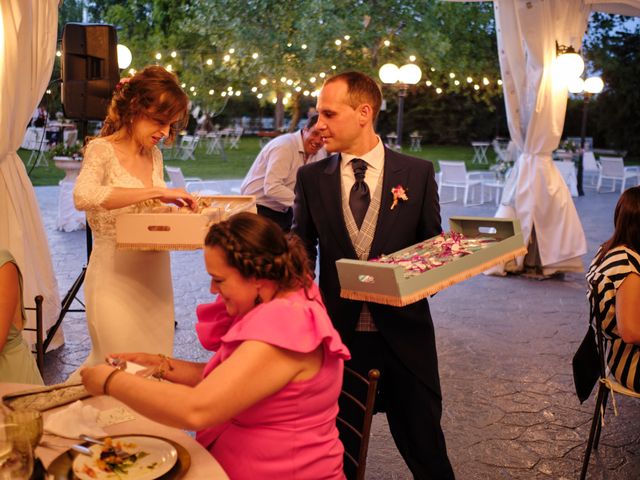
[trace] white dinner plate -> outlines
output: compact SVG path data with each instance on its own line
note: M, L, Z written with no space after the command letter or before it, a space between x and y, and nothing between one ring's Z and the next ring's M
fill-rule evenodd
M90 457L86 455L78 455L73 462L73 472L81 480L125 479L138 480L153 480L167 473L175 464L178 458L176 449L168 442L155 437L141 436L118 436L112 441L121 443L123 449L129 453L145 452L147 455L139 459L124 472L106 472L98 467L96 461L100 456L102 447L98 445L93 445L89 447L93 455Z

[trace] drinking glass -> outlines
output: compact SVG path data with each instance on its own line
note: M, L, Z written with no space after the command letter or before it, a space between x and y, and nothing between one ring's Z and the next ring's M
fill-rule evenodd
M21 480L30 478L34 464L34 451L43 434L43 420L40 412L28 410L18 410L16 411L4 411L2 417L2 426L0 434L0 480L10 479Z
M29 480L33 469L33 456L31 447L28 442L17 440L12 442L6 438L4 425L0 425L0 480Z

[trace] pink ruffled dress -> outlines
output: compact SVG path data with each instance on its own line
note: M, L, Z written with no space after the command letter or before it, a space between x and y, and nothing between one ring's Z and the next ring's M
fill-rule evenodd
M197 440L210 451L231 479L343 479L343 447L339 439L335 421L338 411L337 401L342 384L343 362L351 357L328 317L317 286L313 284L309 291L309 301L302 289L284 298L279 298L258 306L242 317L229 317L221 297L214 303L199 306L197 310L198 322L196 328L200 341L205 348L216 352L205 368L204 377L226 360L244 340L256 340L296 352L311 352L321 345L324 349L324 359L320 371L311 379L290 383L276 393L262 400L224 424L197 432Z

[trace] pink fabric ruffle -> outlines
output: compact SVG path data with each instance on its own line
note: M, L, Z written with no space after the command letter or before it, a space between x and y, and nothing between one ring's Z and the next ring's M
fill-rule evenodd
M221 298L212 304L197 306L198 323L195 328L205 349L217 351L223 343L232 347L218 353L210 360L204 371L204 377L217 365L230 355L241 342L248 340L258 340L284 349L305 353L315 350L321 343L325 343L325 354L334 354L345 360L350 359L350 353L342 343L338 333L334 328L323 304L318 286L314 282L308 292L309 300L303 288L283 298L278 298L255 307L243 317L230 317L227 313Z

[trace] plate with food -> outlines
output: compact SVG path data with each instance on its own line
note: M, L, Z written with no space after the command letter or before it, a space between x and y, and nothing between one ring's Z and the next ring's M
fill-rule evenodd
M93 445L89 447L92 455L77 455L73 461L72 465L74 476L81 480L112 479L151 480L160 478L174 467L178 459L178 453L175 447L168 441L157 437L133 436L106 437L102 445Z

